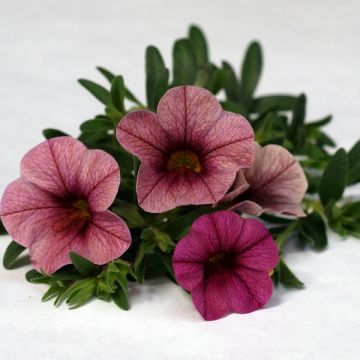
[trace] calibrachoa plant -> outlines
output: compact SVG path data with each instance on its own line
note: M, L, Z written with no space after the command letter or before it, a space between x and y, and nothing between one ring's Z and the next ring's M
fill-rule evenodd
M25 155L20 164L20 177L6 187L0 203L1 231L13 237L4 255L4 266L8 269L20 264L17 259L26 248L33 268L26 275L27 281L49 285L43 301L54 299L56 305L65 302L72 308L80 307L94 297L104 300L112 300L123 310L129 309L128 287L154 278L166 276L189 292L195 307L205 320L215 320L232 313L249 313L266 305L272 295L274 283L301 289L304 285L292 272L284 261L287 241L296 241L300 246L321 250L327 247L327 226L344 238L349 235L360 237L360 203L343 198L344 188L360 182L360 141L347 152L343 148L334 152L335 142L321 129L331 121L331 116L305 123L306 96L288 94L259 96L255 94L262 70L262 51L258 42L252 42L247 49L239 76L227 61L217 66L210 61L205 37L199 27L191 26L188 37L176 41L173 48L173 63L171 76L157 48L151 46L146 49L146 104L141 103L125 84L124 78L101 67L97 68L110 84L109 89L89 80L81 79L80 83L105 106L104 112L81 124L77 139L59 130L44 129L45 141L36 146Z

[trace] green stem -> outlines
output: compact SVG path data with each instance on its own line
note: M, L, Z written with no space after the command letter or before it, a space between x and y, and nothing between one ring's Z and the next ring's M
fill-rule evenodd
M308 198L304 198L303 201L304 204L306 205L307 209L311 209L316 211L320 214L324 216L325 215L323 206L322 205L320 202L320 201L313 200Z
M282 232L277 236L275 241L280 251L284 245L286 241L294 231L295 231L299 224L300 223L296 220L286 227L283 232Z

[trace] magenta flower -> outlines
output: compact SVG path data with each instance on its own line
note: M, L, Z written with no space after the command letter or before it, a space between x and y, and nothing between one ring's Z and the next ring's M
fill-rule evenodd
M300 205L307 188L307 179L301 166L297 160L283 147L276 145L268 145L264 147L256 144L255 149L255 159L251 168L238 172L234 183L228 194L221 201L233 201L229 209L256 216L260 215L264 212L278 213L300 217L305 215Z
M241 313L248 313L263 307L271 297L272 291L272 281L269 274L277 264L279 257L276 245L267 229L260 221L253 219L244 219L239 215L230 211L221 211L202 216L193 223L189 234L180 240L175 249L173 260L173 265L176 278L181 287L191 292L193 303L205 320L213 320L218 319L232 312Z
M131 241L129 229L121 219L107 210L115 198L120 182L120 172L116 161L108 154L100 150L87 150L83 144L71 137L59 137L41 143L26 154L21 163L21 177L8 185L2 198L0 212L4 225L14 241L28 248L32 263L37 270L41 269L48 273L53 273L62 266L70 263L69 252L73 251L97 264L104 264L122 255L129 246Z
M181 86L169 90L160 101L156 114L146 110L140 110L134 111L125 116L118 126L117 131L117 138L122 146L141 160L137 181L137 193L139 205L148 212L163 212L182 205L212 204L220 200L234 181L237 171L241 168L246 168L251 165L253 157L253 145L254 133L246 119L239 115L223 111L217 99L207 90L192 86Z

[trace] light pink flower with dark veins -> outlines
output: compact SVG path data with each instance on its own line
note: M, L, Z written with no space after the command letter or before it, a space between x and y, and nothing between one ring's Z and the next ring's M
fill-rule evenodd
M146 211L157 213L166 211L182 205L212 204L220 200L234 181L236 173L239 169L249 167L253 161L254 134L249 122L239 115L223 111L215 96L205 89L192 86L181 86L169 90L161 99L157 109L157 114L146 110L133 111L124 117L117 127L117 138L122 146L141 160L137 181L137 193L139 205Z
M80 142L70 137L57 137L40 144L28 152L21 161L21 177L7 186L2 198L0 212L4 226L15 241L28 248L32 263L37 270L41 269L48 273L53 273L62 266L70 263L69 252L73 251L97 264L104 264L122 255L129 246L131 239L128 227L119 217L107 210L116 196L120 182L120 170L115 160L108 154L100 150L89 150Z
M260 221L253 219L244 219L239 215L230 211L220 211L211 214L203 215L194 222L188 235L181 239L176 246L173 258L173 266L176 278L180 285L191 293L192 299L196 308L205 320L214 320L223 317L232 312L241 313L248 313L263 307L271 297L272 291L272 281L269 274L277 264L279 259L278 249L269 232Z
M255 159L251 168L238 172L234 183L228 194L221 200L226 202L231 201L230 209L256 216L260 215L264 212L269 212L301 217L305 215L300 205L308 186L306 177L301 166L291 153L284 148L278 145L268 145L264 147L256 144L255 149Z

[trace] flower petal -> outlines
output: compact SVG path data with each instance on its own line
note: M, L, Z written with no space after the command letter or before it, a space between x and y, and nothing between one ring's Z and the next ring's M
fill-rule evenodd
M24 179L20 178L9 184L5 190L1 202L1 208L0 212L1 218L5 227L13 239L15 241L24 246L28 247L42 232L46 231L46 226L52 227L53 217L58 215L62 211L62 206L56 198L51 194L37 187Z
M277 212L285 212L289 204L299 204L302 200L307 188L307 181L303 170L300 164L296 160L287 150L280 146L276 145L268 145L262 148L257 144L255 154L255 160L253 166L249 169L245 170L245 177L250 186L250 195L248 200L252 200L262 207L266 207ZM286 204L283 209L281 204Z
M69 252L73 251L95 263L101 265L105 264L117 258L123 254L129 246L131 242L130 231L124 222L118 217L110 212L103 212L93 213L90 224L82 222L69 224L69 214L65 212L59 212L57 216L52 219L53 226L44 226L44 230L41 237L37 238L30 246L29 251L30 257L33 265L37 271L41 269L48 273L52 273L67 264L71 263L69 256Z
M120 183L120 170L118 165L114 158L103 150L88 150L84 155L78 175L77 186L77 192L83 196L87 201L91 210L98 211L106 211L112 203L118 191Z
M233 312L240 313L246 313L254 311L264 306L272 295L272 281L268 274L253 272L253 274L249 271L239 274L229 268L224 267L223 272L210 275L196 288L191 293L193 302L196 308L205 320L215 320L223 317Z
M250 167L253 161L254 153L254 133L250 124L245 118L240 115L227 112L223 112L223 114L218 121L214 124L203 138L203 157L205 160L213 158L217 158L222 160L222 166L224 166L237 170Z
M169 143L169 138L160 125L158 117L156 114L147 110L139 110L128 113L119 123L116 130L116 135L119 142L125 149L134 154L141 160L152 161L157 162L164 157L165 150Z
M211 167L210 161L207 165L207 169L206 173L197 173L190 171L176 171L168 172L163 170L152 164L142 163L139 168L137 180L137 193L139 205L146 211L154 213L158 213L170 210L178 206L187 205L213 204L222 198L233 181L235 176L235 172L224 169L215 168L215 166Z
M198 142L202 138L202 134L210 127L216 123L222 114L222 109L217 99L212 93L205 89L193 86L182 86L169 89L160 101L157 110L160 123L164 130L173 137L177 143L184 144L191 146L194 142Z
M233 200L238 196L246 191L249 187L249 185L245 178L244 174L242 170L239 170L236 175L234 182L229 191L221 200L221 202L229 202Z
M103 265L119 257L127 250L131 243L131 235L129 229L123 220L109 211L105 211L103 212L96 212L92 214L91 222L88 226L82 242L73 242L72 247L72 251L74 251L85 257L96 264Z
M24 156L21 162L21 175L26 179L44 190L48 191L59 196L64 196L72 189L76 187L77 177L83 157L87 150L83 144L77 140L67 136L50 139L43 142L32 149Z

